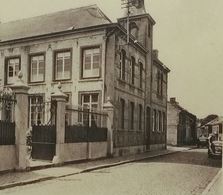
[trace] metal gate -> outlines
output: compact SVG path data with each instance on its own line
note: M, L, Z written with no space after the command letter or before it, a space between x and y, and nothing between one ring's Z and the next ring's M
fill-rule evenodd
M48 160L52 160L55 154L56 150L56 127L55 123L56 115L56 102L41 102L36 105L37 107L36 111L38 112L39 116L35 118L39 119L38 120L33 122L32 127L32 151L31 153L32 159ZM35 109L35 105L33 109L34 111ZM43 121L48 121L46 122Z

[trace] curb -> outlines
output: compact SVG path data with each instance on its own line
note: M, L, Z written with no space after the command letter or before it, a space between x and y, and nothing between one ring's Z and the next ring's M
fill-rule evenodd
M61 175L62 176L48 176L36 179L33 179L19 182L15 183L7 184L0 186L0 190L6 189L8 188L12 188L18 186L22 186L30 184L38 183L41 182L55 179L60 178L61 178L78 174L91 172L92 171L98 170L106 168L113 167L117 166L134 162L137 162L142 161L148 159L166 155L178 153L187 150L192 150L190 147L189 149L185 149L180 151L170 151L166 153L153 155L136 159L122 161L115 163L108 164L96 166L94 167L87 168L81 171L73 173ZM56 166L51 166L54 167Z
M202 193L201 195L207 195L215 183L220 177L222 170L221 168L213 179L208 185Z

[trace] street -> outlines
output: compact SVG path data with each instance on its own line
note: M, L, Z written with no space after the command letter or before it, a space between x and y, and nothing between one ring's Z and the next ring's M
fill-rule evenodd
M69 195L77 194L86 195L126 195L124 194L133 195L167 195L165 194L174 195L174 194L179 195L201 194L209 183L210 183L222 166L220 159L208 159L207 154L207 149L193 149L195 150L190 150L167 155L146 160L109 168L99 170L87 173L70 176L38 183L34 184L17 187L0 191L0 195L8 195L12 194L21 195L33 195L37 194L46 195L64 194Z

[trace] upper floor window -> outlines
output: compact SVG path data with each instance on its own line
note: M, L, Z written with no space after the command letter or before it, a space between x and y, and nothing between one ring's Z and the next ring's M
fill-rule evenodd
M143 65L140 61L139 66L139 87L142 88L143 88Z
M139 29L135 22L131 22L130 25L130 31L131 35L132 35L136 38L134 39L138 39L138 35Z
M155 131L157 126L157 114L155 108L153 111L152 123L152 127L153 125L152 131Z
M30 59L30 82L40 82L44 81L45 73L45 59L44 55L34 55L36 56L31 56Z
M8 84L12 84L16 81L18 74L18 73L20 69L20 58L18 57L13 57L15 58L10 58L6 59L6 63L7 77L6 83Z
M157 77L157 95L162 96L163 96L163 74L159 71L158 70Z
M55 80L64 80L71 79L71 51L69 50L65 50L67 51L59 51L55 52L55 71L54 76Z
M85 49L83 49L83 60L82 65L83 63L82 72L82 77L85 78L99 77L100 76L101 58L101 54L100 49L98 46L97 48Z
M151 37L151 33L152 29L151 24L148 24L148 37L150 38Z
M135 82L135 58L133 57L131 57L131 78L130 76L131 81L130 81L133 86Z
M120 78L123 80L125 80L126 68L126 54L125 50L121 50L120 57Z

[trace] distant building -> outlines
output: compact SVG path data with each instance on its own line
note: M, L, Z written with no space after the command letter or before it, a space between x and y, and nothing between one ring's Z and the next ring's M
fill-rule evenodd
M179 105L179 104L176 100L176 98L170 98L170 100L167 105L167 114L168 112L167 119L167 144L172 145L178 145L176 146L191 144L195 143L197 138L196 127L196 116L189 112Z
M208 133L208 135L212 134L216 134L218 138L218 140L222 140L222 136L223 122L223 117L221 116L222 117L217 117L217 118L211 121L203 126L204 128Z

